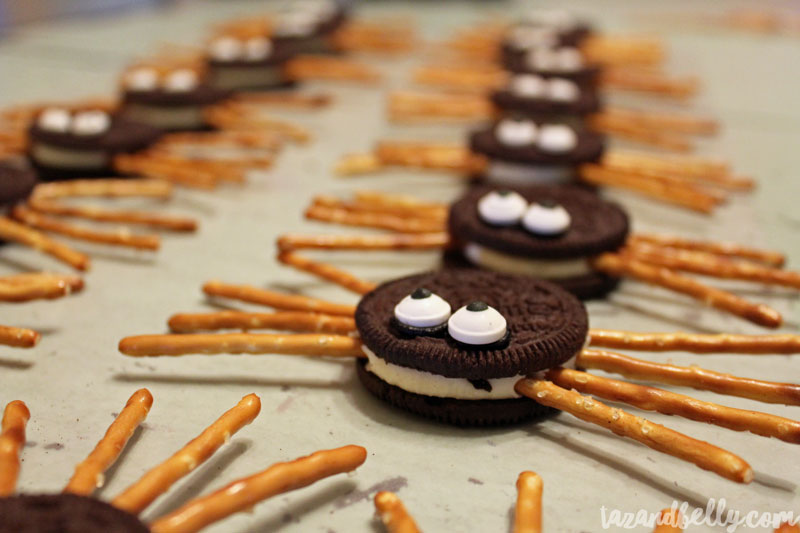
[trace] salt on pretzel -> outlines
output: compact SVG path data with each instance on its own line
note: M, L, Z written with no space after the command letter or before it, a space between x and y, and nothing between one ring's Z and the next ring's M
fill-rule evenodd
M351 291L362 295L372 291L378 286L374 283L363 280L331 265L324 263L313 261L292 251L280 251L277 257L279 262L329 281L345 288Z
M487 120L493 117L496 112L492 104L484 95L464 93L433 93L402 91L394 91L387 96L387 104L389 119L395 122L409 122L448 119L461 121L466 120Z
M680 512L677 508L667 508L660 511L659 515L656 520L656 525L652 533L681 533L683 530L683 518Z
M515 508L514 519L513 533L541 533L542 529L542 502L543 482L540 476L534 472L530 471L525 471L519 474L516 484L518 494Z
M424 201L414 196L406 194L389 193L370 190L355 190L354 195L358 201L388 209L405 211L411 214L421 211L430 211L442 213L445 217L449 210L449 206L443 203L429 202Z
M638 260L634 258L611 253L605 253L592 259L591 263L593 268L612 276L629 276L638 280L663 287L676 292L684 294L718 309L722 310L764 327L773 328L779 327L782 322L782 316L777 311L763 304L755 304L728 292L708 286L663 267L655 266Z
M316 195L312 201L312 205L348 210L356 212L365 212L391 214L399 217L437 220L443 222L447 219L448 211L446 206L424 204L420 202L419 206L410 206L399 203L379 202L372 199L358 196L353 200L346 201L334 196L324 195Z
M627 378L680 386L690 387L699 390L706 390L721 394L746 398L768 403L791 405L800 405L800 385L788 383L771 382L739 377L728 374L716 372L695 366L684 367L647 361L604 350L584 349L575 359L576 367L583 369L598 369L603 371L622 375Z
M386 529L387 533L421 533L414 520L408 512L404 504L396 494L388 491L380 491L375 496L373 501L379 518Z
M0 431L0 497L5 497L14 493L20 469L19 453L25 442L25 429L31 414L23 401L16 400L7 404L4 410Z
M0 345L23 348L29 348L33 347L39 342L41 335L37 332L30 329L5 326L0 325Z
M63 491L69 493L84 495L90 495L98 488L102 486L104 481L103 474L117 459L133 434L146 417L153 403L153 397L147 389L140 389L131 396L123 409L110 426L106 433L86 459L77 466L73 475Z
M321 205L311 205L305 210L304 215L307 219L327 222L349 226L374 228L403 233L433 233L442 231L443 226L442 221L428 218L410 218L406 216L400 216L367 211L353 211L341 208L334 208Z
M203 284L203 291L207 296L227 298L270 307L281 310L314 312L340 316L353 316L355 312L355 306L335 303L324 300L312 298L300 295L280 293L247 285L237 285L225 283L217 280L213 280Z
M79 276L45 273L24 273L0 277L0 302L24 302L39 299L53 299L62 297L81 290L83 286L83 281Z
M658 424L604 404L574 391L564 389L546 380L524 379L516 383L515 390L520 394L526 396L541 404L561 410L585 421L608 429L620 436L631 438L653 449L692 463L703 469L711 471L727 479L741 483L748 483L752 481L754 474L749 464L734 454L703 441L697 440Z
M483 156L472 153L464 144L454 143L443 143L407 141L384 140L378 142L374 150L376 156L384 166L397 166L448 171L455 171L468 177L486 169L487 159Z
M394 233L386 235L317 235L287 234L279 236L277 244L279 250L283 251L307 249L342 250L426 250L447 248L450 244L450 235L446 232L438 233Z
M153 522L150 526L151 533L193 533L234 513L249 509L259 502L273 496L306 487L320 480L334 475L353 471L365 462L368 453L363 447L352 445L335 449L319 451L307 456L283 463L277 463L257 474L238 480L211 494L194 500L173 512Z
M171 334L134 336L123 338L119 343L119 352L131 356L177 356L191 354L215 355L220 354L274 354L339 357L364 357L359 340L351 336L326 334L264 334L231 333L227 334Z
M86 241L116 246L128 247L143 250L158 250L160 246L160 237L155 234L139 235L131 234L127 228L121 228L114 232L105 232L97 231L67 223L55 218L34 211L22 205L17 205L10 211L13 217L23 223L41 230L60 234L69 237Z
M203 116L207 122L221 129L240 132L263 133L273 132L279 135L283 138L298 143L305 143L312 139L308 129L290 122L262 116L253 117L251 113L246 114L237 109L226 106L214 106L204 109Z
M545 377L560 387L572 389L612 401L625 403L641 409L669 415L675 415L695 421L704 422L736 431L746 431L766 437L776 438L789 443L800 444L800 422L767 413L734 408L700 400L684 395L661 389L593 375L585 372L564 368L556 368L546 372Z
M702 334L678 332L667 332L647 333L600 329L590 329L589 346L644 351L684 351L701 354L710 353L775 354L791 354L800 353L800 335L792 334L749 335L743 334Z
M137 515L160 495L165 492L177 481L189 473L206 460L234 434L240 429L251 422L260 413L261 405L259 397L254 394L249 394L241 399L237 405L225 413L198 436L165 461L148 472L114 499L111 503L118 508Z
M688 239L676 236L650 233L633 233L628 239L629 245L647 244L670 248L706 252L725 257L741 258L779 268L785 264L785 255L779 252L752 248L732 243L725 243Z
M188 187L206 190L214 189L217 185L218 180L214 175L207 173L197 173L187 169L174 166L157 154L144 152L135 154L118 154L114 159L114 166L118 171L128 174L137 174L149 178L163 180Z
M105 179L77 180L41 183L37 185L31 193L31 197L46 199L79 198L90 197L118 198L125 197L145 197L167 199L172 195L173 189L170 184L159 180L135 179L123 179L107 178Z
M381 81L381 76L378 71L365 64L342 58L305 55L301 55L289 60L285 66L285 73L290 79L299 81L308 80L323 80L359 82L372 85Z
M38 250L78 270L87 271L90 265L90 259L84 254L74 250L66 245L52 239L43 233L0 215L0 239L19 243Z
M186 333L224 329L239 329L243 330L264 329L272 329L285 331L330 333L346 335L355 331L355 323L353 318L344 316L328 315L317 313L294 311L282 311L271 313L253 313L227 310L213 313L181 314L172 315L168 323L171 331L175 333Z

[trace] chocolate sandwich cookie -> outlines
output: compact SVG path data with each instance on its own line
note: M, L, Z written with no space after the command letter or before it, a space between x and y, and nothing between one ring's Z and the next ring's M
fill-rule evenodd
M5 208L25 199L30 193L38 182L35 172L28 168L22 165L18 165L8 161L4 161L0 163L0 211Z
M599 161L605 149L604 136L583 128L561 123L547 123L525 118L504 118L483 129L471 133L469 137L469 147L475 153L486 156L489 161L483 177L488 181L497 184L527 185L537 184L568 183L574 181L576 167L583 163Z
M155 142L163 133L161 129L114 115L101 110L86 110L72 111L60 108L48 108L39 114L29 130L30 145L28 151L29 158L41 178L47 180L67 179L77 177L107 176L116 174L113 165L113 157L119 154L135 152L146 148Z
M368 358L359 364L358 377L368 390L382 399L404 409L447 423L462 425L490 425L511 423L546 414L549 410L518 395L513 388L518 379L561 364L573 357L584 345L588 329L586 310L575 297L551 283L527 277L470 269L454 269L411 276L383 284L363 297L356 310L355 321Z
M246 38L231 35L218 37L209 43L207 52L208 82L215 89L236 91L279 89L293 86L294 82L287 76L285 67L287 61L295 55L297 48L287 41L263 36L255 36Z
M501 41L500 53L503 63L512 61L533 49L545 47L579 47L592 33L592 29L588 24L564 12L544 12L540 13L532 13L524 17L521 22L511 27Z
M449 232L463 258L470 264L490 270L532 276L554 282L581 298L600 297L614 288L619 281L590 268L589 259L601 253L615 251L625 243L629 230L628 216L618 205L604 201L591 191L575 186L535 186L501 190L496 188L481 186L473 189L451 206L448 221Z
M568 79L581 86L596 87L598 83L601 70L599 66L586 63L580 51L573 47L538 47L513 55L503 57L501 66L514 73L526 73L535 74L547 78L556 77Z
M285 12L279 14L273 32L273 37L276 42L292 47L298 54L330 54L339 52L331 38L333 33L340 28L348 19L348 12L343 4L335 0L318 0L320 1L293 2Z
M0 533L149 533L149 528L135 516L94 498L65 493L65 494L22 495L0 498Z
M599 111L601 104L597 91L593 87L587 86L582 87L570 80L557 77L547 78L534 74L517 74L512 76L507 87L494 91L490 95L490 100L504 115L523 116L538 121L548 121L566 123L576 126L588 115Z

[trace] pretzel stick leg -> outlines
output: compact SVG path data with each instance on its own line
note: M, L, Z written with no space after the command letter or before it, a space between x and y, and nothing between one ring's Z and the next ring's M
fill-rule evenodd
M703 441L697 440L660 425L618 409L612 408L577 392L564 389L548 381L531 379L524 379L519 381L515 387L516 391L544 405L564 411L585 421L608 429L621 436L633 439L653 449L692 463L705 470L711 471L727 479L741 483L749 483L753 478L754 474L750 465L736 455Z
M171 196L173 189L171 184L158 180L136 179L110 179L75 180L43 183L36 186L30 197L46 199L85 197L103 197L110 198L133 197L146 197L166 199Z
M791 354L800 353L800 335L789 334L756 335L734 334L701 334L677 332L665 333L645 333L600 329L590 329L590 346L609 348L659 352L664 351L684 351L701 354L706 353L776 354Z
M443 231L444 227L442 221L428 218L411 218L407 216L390 215L385 213L367 212L358 212L338 207L329 207L322 205L312 205L306 209L304 216L308 219L348 226L374 228L403 233L433 233Z
M29 329L4 326L0 325L0 345L23 348L30 348L35 346L39 341L41 336L38 332Z
M77 466L73 475L62 492L89 496L97 488L101 487L104 482L103 474L117 459L136 429L146 417L152 405L153 397L147 389L140 389L131 396L123 409L110 426L104 436L86 459Z
M332 282L358 294L365 294L373 290L376 286L376 284L361 279L331 265L323 263L318 263L290 251L279 252L277 259L284 264L309 273L318 277Z
M66 205L52 200L40 199L32 197L28 203L31 209L39 213L80 218L102 222L112 222L141 225L174 231L187 232L196 231L198 225L196 220L184 217L173 217L156 213L150 213L137 211L117 210L108 210L95 207Z
M627 257L607 253L595 258L592 262L594 268L612 276L630 276L644 282L657 285L688 296L721 310L725 311L759 325L770 328L778 328L782 322L782 317L777 311L763 304L755 304L728 292L708 286L662 267L655 266Z
M379 491L374 498L374 504L379 517L381 521L386 529L387 533L421 533L414 520L408 512L403 503L394 493L386 491Z
M199 331L208 331L222 329L240 329L244 330L259 329L272 329L285 331L330 333L346 335L352 333L356 330L354 319L350 317L304 312L251 313L234 311L223 311L214 313L182 314L173 315L169 320L170 330L175 333L189 333Z
M355 311L355 306L334 303L323 300L297 295L285 294L245 285L233 285L214 280L204 284L203 290L206 295L216 297L222 297L275 308L283 310L315 312L341 316L352 316Z
M14 493L20 469L19 453L25 442L25 428L30 417L30 413L26 405L21 401L16 400L6 405L3 415L0 436L0 497L5 497Z
M800 405L800 385L794 384L763 381L710 371L696 366L684 367L647 361L608 351L585 349L576 358L575 365L582 369L595 369L622 375L627 378L694 388L698 390L706 390L721 394L746 398L768 403L788 405Z
M359 340L351 336L320 334L254 334L239 333L235 334L175 334L135 336L122 339L119 344L119 352L131 356L175 356L191 354L213 355L218 354L274 354L339 357L364 357Z
M24 302L39 299L52 299L59 298L83 289L83 280L78 276L43 273L24 273L4 277L0 277L0 302Z
M308 486L320 480L334 475L353 471L365 462L367 453L361 446L350 445L335 449L319 451L307 456L288 462L278 463L261 472L234 482L210 495L193 500L177 510L151 524L151 533L193 533L234 513L243 511L268 498Z
M278 248L283 251L305 249L346 250L425 250L446 248L450 243L449 233L444 232L438 233L397 233L386 235L315 235L287 234L279 237L277 243Z
M38 250L78 270L84 271L89 269L90 263L88 256L54 240L42 233L5 217L0 216L0 239L19 243Z
M513 533L541 533L542 529L542 503L543 481L539 475L530 471L525 471L520 474L516 483L518 494L515 511L514 526Z
M653 533L681 533L683 530L682 524L683 520L679 510L674 508L668 508L662 510L659 514Z
M785 254L773 251L756 249L732 243L721 243L688 239L676 236L647 233L637 233L629 236L629 244L645 243L665 247L707 252L718 255L736 257L763 263L778 268L782 267L785 262Z
M203 432L168 459L148 472L111 502L114 506L137 515L160 495L168 490L175 482L189 473L206 460L234 434L244 426L253 421L260 411L261 405L260 398L253 393L244 397L237 405L225 413Z

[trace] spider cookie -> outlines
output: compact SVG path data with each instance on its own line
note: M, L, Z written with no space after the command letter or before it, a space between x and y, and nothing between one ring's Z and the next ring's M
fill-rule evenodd
M451 207L448 222L449 231L462 257L470 264L490 270L537 277L554 282L581 298L599 297L614 289L619 279L593 269L590 264L591 258L605 252L614 252L624 245L629 233L629 224L627 214L617 205L603 200L590 191L576 187L531 186L502 190L485 187L475 187Z
M558 46L546 47L534 47L519 54L503 57L502 67L514 73L531 73L540 75L547 78L554 77L566 78L580 85L587 86L597 86L602 68L596 65L588 63L584 56L579 49L569 46Z
M539 121L544 120L569 124L576 127L589 115L601 110L601 101L596 90L591 87L581 86L569 79L557 77L546 78L539 75L522 73L511 76L507 86L491 92L489 98L494 107L504 115L522 116Z
M358 377L371 393L400 408L444 422L459 425L490 425L511 423L546 414L550 411L519 396L513 386L520 378L562 364L579 352L585 343L588 324L585 310L578 300L553 284L525 277L474 270L456 269L407 277L383 284L363 297L356 310L355 319L367 359L358 362Z

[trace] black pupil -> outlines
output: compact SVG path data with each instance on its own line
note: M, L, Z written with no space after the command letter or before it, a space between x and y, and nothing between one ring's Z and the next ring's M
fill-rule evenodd
M502 197L509 196L512 192L512 191L507 189L504 189L502 190L497 191L498 196L504 196Z
M467 305L466 310L473 312L479 312L484 311L488 309L488 305L484 302L480 301L474 301Z
M545 208L551 209L555 208L560 204L553 199L545 199L538 201L539 205Z
M425 288L421 287L413 291L411 295L412 300L413 299L423 299L427 298L431 296L431 291Z

